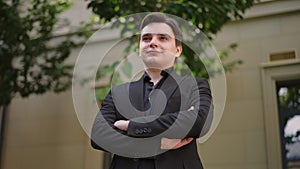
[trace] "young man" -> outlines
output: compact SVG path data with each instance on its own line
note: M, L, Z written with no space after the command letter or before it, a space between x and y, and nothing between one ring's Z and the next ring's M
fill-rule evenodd
M195 139L199 137L209 111L212 99L208 82L202 78L194 78L187 76L178 76L173 69L176 58L180 56L182 49L181 41L182 35L179 27L176 21L161 13L151 13L144 18L140 26L139 52L145 66L145 72L141 79L137 81L115 87L110 92L104 100L100 111L97 115L94 123L91 136L92 146L97 149L111 152L115 154L110 169L203 169L198 153ZM127 99L134 108L128 108L126 105ZM121 94L128 89L128 94Z

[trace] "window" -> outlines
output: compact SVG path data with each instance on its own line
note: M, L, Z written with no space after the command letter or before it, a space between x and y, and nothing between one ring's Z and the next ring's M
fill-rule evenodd
M295 80L279 81L276 82L278 110L280 131L281 148L283 169L300 169L300 78Z

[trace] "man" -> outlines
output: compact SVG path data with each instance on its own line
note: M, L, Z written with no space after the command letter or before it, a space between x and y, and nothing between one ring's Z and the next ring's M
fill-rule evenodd
M182 47L181 43L182 35L179 27L176 21L161 13L151 13L146 16L141 23L140 27L139 52L145 66L145 73L138 81L114 87L107 96L103 102L100 112L96 116L92 131L91 137L92 145L94 148L115 153L110 169L199 169L203 168L197 150L195 139L199 137L209 111L212 99L210 89L207 81L202 78L194 78L187 76L178 76L173 69L175 61L180 55L182 51ZM129 103L135 108L130 108ZM128 97L126 94L126 89L128 92Z

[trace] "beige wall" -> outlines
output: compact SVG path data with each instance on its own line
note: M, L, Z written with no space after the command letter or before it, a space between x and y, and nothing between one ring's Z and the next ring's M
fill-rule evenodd
M226 25L217 36L214 43L218 50L225 49L231 42L238 42L238 49L231 54L230 59L241 59L245 62L231 73L227 73L227 100L224 114L220 124L215 132L209 140L198 147L206 169L268 169L268 154L265 127L263 93L261 73L262 69L261 64L268 62L269 53L292 50L300 51L300 13L299 1L278 1L260 4L247 13L247 18L242 21L235 21ZM10 106L6 129L3 164L3 169L48 169L69 169L98 169L101 165L101 152L90 149L89 138L82 128L73 107L71 92L69 91L58 95L51 93L40 96L33 96L27 99L16 98ZM107 39L101 42L101 37L90 44L91 54L96 56L115 41ZM72 63L79 56L80 49L72 51ZM87 106L85 111L89 112L91 108ZM85 8L84 4L75 6ZM87 102L83 99L82 105ZM73 16L71 11L68 16Z
M209 169L267 169L265 168L274 169L274 167L268 167L268 155L267 144L275 144L275 141L268 141L267 135L265 129L266 129L264 116L265 116L263 97L263 93L261 72L263 63L268 63L270 53L294 50L299 54L300 48L300 13L299 9L300 5L297 1L290 1L290 6L273 2L262 4L265 8L259 7L261 11L255 10L245 20L232 22L226 25L218 35L214 43L218 49L225 49L229 44L234 42L238 43L238 47L236 51L231 54L231 59L241 59L244 63L231 73L227 73L227 102L224 114L220 124L215 133L208 141L198 147L205 165ZM283 9L286 8L297 8L292 12L286 13ZM279 165L275 167L281 168ZM289 69L284 70L289 72Z

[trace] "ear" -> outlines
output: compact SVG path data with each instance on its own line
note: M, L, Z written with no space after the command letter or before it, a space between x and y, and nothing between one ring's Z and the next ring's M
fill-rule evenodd
M175 57L179 57L181 55L182 51L182 46L180 45L179 44L176 48L176 50Z

